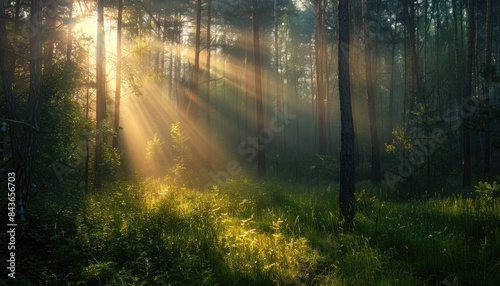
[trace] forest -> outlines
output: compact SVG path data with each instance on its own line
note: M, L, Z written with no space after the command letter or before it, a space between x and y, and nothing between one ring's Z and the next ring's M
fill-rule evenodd
M500 35L500 0L20 0L0 0L0 141L1 221L0 244L3 262L0 285L397 285L500 285Z

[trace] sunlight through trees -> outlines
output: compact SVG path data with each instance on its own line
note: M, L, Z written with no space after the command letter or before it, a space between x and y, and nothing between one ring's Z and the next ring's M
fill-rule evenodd
M0 177L5 187L2 216L7 228L0 237L8 251L8 275L0 278L0 284L11 284L14 275L18 285L117 285L493 285L499 280L500 232L499 184L500 176L500 1L483 0L189 0L65 0L0 1L0 111Z

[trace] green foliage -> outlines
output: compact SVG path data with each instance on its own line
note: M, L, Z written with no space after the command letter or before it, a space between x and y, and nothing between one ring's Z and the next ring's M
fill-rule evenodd
M193 178L191 169L189 164L192 162L192 156L191 143L190 138L186 136L182 130L180 122L177 121L176 123L172 124L170 131L170 136L172 144L173 154L173 164L167 176L167 180L174 186L194 186L193 181L186 181L187 177L190 180Z
M76 171L81 170L84 155L83 144L91 135L92 129L91 122L86 120L83 112L78 103L74 100L74 96L77 92L79 83L82 77L81 70L75 62L70 62L65 61L56 63L49 69L44 72L44 77L42 89L43 96L42 99L39 125L41 130L45 132L38 141L38 170L49 171L39 174L51 183L51 179L55 178L53 169L46 167L54 162L58 162ZM71 176L65 176L64 179L69 181Z
M393 140L391 144L385 143L386 151L388 153L404 154L412 150L413 146L410 139L411 137L407 136L407 135L402 125L397 125L396 129L392 132L393 138Z
M116 171L120 169L119 168L121 164L121 157L118 150L115 148L107 144L103 144L103 164L102 169L101 171L104 176L110 176L110 178L116 178Z
M148 164L149 172L154 177L160 177L164 176L164 180L168 183L170 187L183 187L188 186L192 187L196 185L193 179L186 180L186 178L192 178L191 161L192 163L192 154L190 138L186 136L182 130L180 122L177 122L171 125L169 138L165 140L159 135L155 133L152 139L147 142L146 153L146 160Z
M185 188L172 188L161 179L150 178L141 182L117 181L103 185L104 192L89 194L78 193L57 203L54 195L38 197L37 205L41 206L28 233L31 244L21 249L19 255L23 265L19 273L37 273L23 278L28 281L54 285L357 285L437 285L456 282L466 285L494 285L500 278L497 258L500 254L500 205L494 200L488 204L483 203L483 198L457 196L431 199L424 201L396 202L384 200L380 195L387 191L381 186L374 187L368 180L358 184L356 230L345 233L339 225L337 193L338 186L316 187L285 183L278 181L254 182L245 178L234 178L222 189L215 188L208 192L200 192ZM481 183L477 188L488 194L499 185ZM59 210L58 215L48 218L42 209ZM71 204L61 209L63 201Z
M398 192L397 196L404 197L417 198L440 192L439 191L445 186L443 178L450 174L451 170L449 163L449 154L452 150L454 145L452 144L447 145L451 132L447 131L448 127L445 121L442 117L437 109L426 103L419 103L411 113L406 124L402 123L398 124L392 133L393 139L390 144L385 144L386 152L393 156L393 163L390 169L392 173L398 176L396 181L392 187ZM457 127L458 118L452 123Z
M90 264L83 269L83 278L87 280L90 283L95 283L102 284L109 280L113 276L114 268L114 263L109 261L107 262L99 262L95 261L95 262Z
M486 200L486 201L490 201L496 199L500 197L500 185L496 182L498 181L494 181L491 183L479 181L475 188L476 193L482 198Z

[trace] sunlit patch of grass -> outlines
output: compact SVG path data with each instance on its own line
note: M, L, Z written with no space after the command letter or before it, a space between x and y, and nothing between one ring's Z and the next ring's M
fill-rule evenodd
M228 264L234 273L252 278L257 280L264 279L260 282L273 282L278 284L291 285L295 285L308 279L307 274L313 272L319 258L318 253L312 249L306 238L302 237L297 238L285 236L283 232L284 221L279 218L272 223L272 233L262 232L255 228L255 224L250 217L248 220L240 220L238 224L234 222L227 225L225 235L221 238L227 251L225 258Z
M95 283L114 285L398 285L435 285L447 281L455 281L467 285L493 285L499 278L500 263L494 257L500 257L500 235L498 201L481 202L481 198L460 195L407 202L385 200L380 187L371 188L369 183L363 182L358 186L356 230L344 232L339 225L338 202L338 186L303 186L276 181L254 182L244 178L232 180L225 188L214 188L208 192L181 187L172 187L160 179L150 179L134 184L118 183L108 186L109 192L88 195L76 221L78 236L74 239L86 254L87 261L83 265L79 278L82 283Z

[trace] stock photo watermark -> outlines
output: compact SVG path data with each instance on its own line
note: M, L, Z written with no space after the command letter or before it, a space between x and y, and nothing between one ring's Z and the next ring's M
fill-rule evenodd
M399 163L396 175L394 172L386 171L384 175L386 181L391 190L394 191L397 183L401 183L415 173L418 167L425 163L425 158L431 156L439 145L443 144L448 138L448 136L443 128L439 127L436 127L429 132L430 136L424 141L419 139L415 140L414 149L405 157L399 154L398 159ZM440 116L444 123L451 124L448 130L450 132L457 131L462 125L463 119L471 116L477 108L477 100L469 97L463 101L461 105L456 106L452 109L448 109ZM414 131L418 134L425 132L417 127Z
M8 239L7 249L8 251L8 257L7 261L8 277L15 278L16 270L16 230L17 226L16 219L16 176L15 172L11 172L7 174L7 179L8 199L7 208L8 220L7 224L8 230L7 229Z

